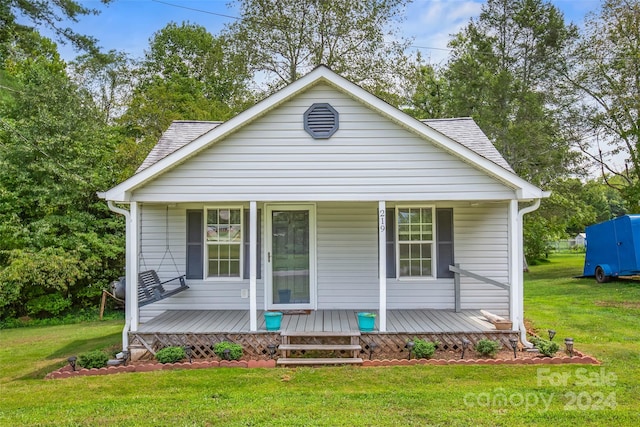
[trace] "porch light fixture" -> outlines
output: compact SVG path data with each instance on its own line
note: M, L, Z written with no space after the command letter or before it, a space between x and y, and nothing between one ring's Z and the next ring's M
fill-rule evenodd
M517 357L517 356L518 338L509 338L509 341L514 353L514 359L518 358Z
M193 348L189 345L186 345L182 348L184 348L185 353L189 360L189 363L192 363L192 352Z
M556 334L556 331L552 329L549 329L548 332L549 335L549 339L551 342Z
M230 360L230 348L229 350L228 348L223 350L223 359L226 360Z
M462 338L462 348L461 359L464 359L465 352L469 345L470 345L470 341L468 339L464 338Z
M574 356L573 355L573 349L574 343L573 338L565 338L565 342L566 350L569 354L570 357Z
M415 345L414 341L408 341L406 345L406 349L407 348L409 352L408 356L408 360L411 360L411 357L412 351Z
M76 371L76 364L77 358L76 356L72 356L67 359L67 360L69 364L73 371Z
M272 343L267 346L267 347L269 354L270 359L273 359L275 355L277 346L274 344Z
M371 360L372 359L372 355L378 346L375 342L371 342L369 345L369 360Z

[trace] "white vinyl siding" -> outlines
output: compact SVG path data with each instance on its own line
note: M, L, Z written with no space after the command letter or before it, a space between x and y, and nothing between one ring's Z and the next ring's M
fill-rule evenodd
M496 180L363 105L344 94L325 85L318 85L287 102L168 171L133 192L133 199L139 201L243 202L253 200L280 202L299 201L369 201L386 200L407 201L512 199L514 191ZM340 129L329 139L315 140L303 128L303 113L315 102L328 102L340 113Z
M376 309L378 302L377 203L317 203L317 239L318 261L317 265L318 309Z
M488 203L473 207L469 207L462 209L454 209L455 223L454 227L455 239L455 262L459 264L461 268L505 284L509 284L508 257L508 203ZM476 280L468 277L462 277L461 294L461 309L483 309L502 315L509 316L509 291Z

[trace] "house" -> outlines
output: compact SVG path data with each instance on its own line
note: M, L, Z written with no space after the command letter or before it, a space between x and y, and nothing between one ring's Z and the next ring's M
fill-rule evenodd
M512 319L512 334L523 334L522 247L522 216L538 207L545 192L516 175L471 118L418 121L322 66L224 123L174 121L134 175L101 195L113 210L127 217L127 283L136 283L140 270L155 269L163 280L185 274L189 290L138 308L136 289L127 289L126 325L122 341L142 337L142 333L230 333L247 335L265 333L262 312L271 309L307 315L307 319L296 319L298 329L322 329L335 322L354 328L355 311L376 311L376 333L470 332L465 325L479 325L481 332L493 329L478 314L481 309ZM411 320L420 326L398 326Z

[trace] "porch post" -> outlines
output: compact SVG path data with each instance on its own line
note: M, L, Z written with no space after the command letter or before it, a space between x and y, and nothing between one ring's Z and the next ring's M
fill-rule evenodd
M139 241L138 237L139 231L139 218L138 203L132 201L130 204L130 214L129 223L126 228L126 298L125 302L127 311L127 319L130 320L130 331L137 332L139 321L138 292L137 293L138 282L138 277Z
M522 319L520 318L521 314L521 299L519 282L521 275L517 269L522 269L522 253L523 249L522 244L522 230L519 222L518 209L518 200L511 200L509 204L509 210L508 219L509 223L508 230L509 252L509 280L510 286L509 290L510 302L510 317L513 323L513 329L519 329Z
M386 269L386 201L379 201L379 213L378 218L379 224L378 235L379 245L379 261L378 259L379 270L379 332L386 332L387 302L387 283L386 278L387 274Z
M250 331L257 331L257 254L257 205L256 201L250 201L250 207L249 218L250 222L249 227L250 232L249 241L249 260L250 266L249 273L249 289Z

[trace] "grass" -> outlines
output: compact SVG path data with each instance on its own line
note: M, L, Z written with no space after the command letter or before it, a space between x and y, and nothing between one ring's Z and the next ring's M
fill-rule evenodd
M43 381L44 373L64 364L67 356L96 348L107 348L120 342L121 321L91 322L71 325L0 330L0 425L175 425L179 426L328 425L466 425L504 426L564 424L581 425L637 425L637 397L640 392L640 346L637 342L637 332L640 325L640 286L634 282L614 282L598 286L593 279L572 279L582 271L580 255L553 256L548 263L532 267L525 280L525 311L530 323L544 335L549 327L558 330L557 341L572 335L579 349L601 358L604 363L599 367L567 365L540 368L532 366L428 366L373 368L224 369L161 371Z

